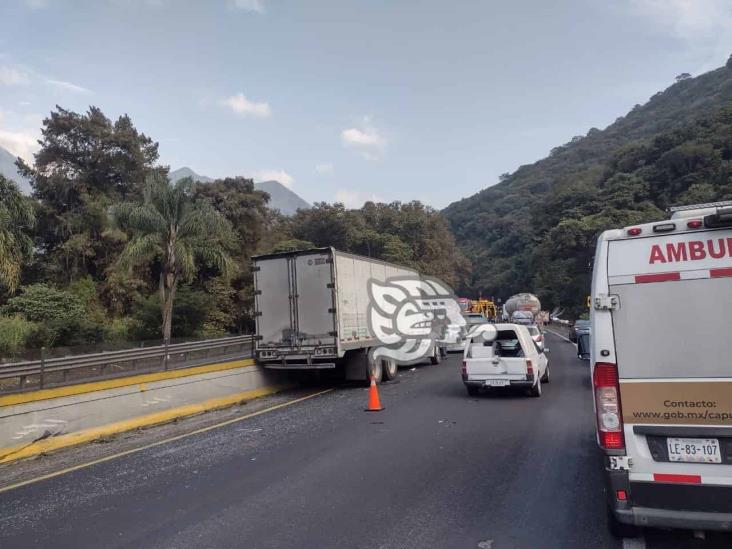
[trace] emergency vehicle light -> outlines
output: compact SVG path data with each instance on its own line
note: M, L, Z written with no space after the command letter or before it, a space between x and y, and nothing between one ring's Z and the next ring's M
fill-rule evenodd
M676 229L676 227L675 223L661 223L663 224L658 224L653 226L653 231L658 233L659 232L670 232Z
M696 229L701 227L704 223L702 221L697 219L698 220L692 220L687 222L687 227L692 229Z
M636 236L642 233L642 229L638 227L634 227L627 230L627 234L630 236Z
M682 211L686 211L698 209L704 209L716 207L716 208L732 206L732 201L718 201L720 202L705 203L672 207L668 208L668 213L674 213Z

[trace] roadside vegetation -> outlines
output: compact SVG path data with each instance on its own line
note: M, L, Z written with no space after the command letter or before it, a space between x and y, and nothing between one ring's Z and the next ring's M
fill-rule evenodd
M325 245L411 266L455 284L467 279L470 265L458 249L445 220L438 212L419 203L366 204L361 210L348 210L341 204L318 204L289 218L268 207L269 195L254 188L253 181L239 176L203 183L186 179L170 184L167 167L159 164L158 144L136 129L126 114L113 121L95 106L81 114L57 107L43 122L41 143L32 167L19 160L19 171L31 181L32 196L23 195L13 181L0 176L0 358L9 358L42 347L106 348L132 341L211 337L252 331L253 284L249 257L258 253Z

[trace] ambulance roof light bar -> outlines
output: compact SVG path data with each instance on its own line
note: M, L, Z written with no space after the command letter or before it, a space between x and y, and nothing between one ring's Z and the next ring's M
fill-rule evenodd
M667 212L672 214L678 212L701 209L717 208L728 207L732 206L732 200L727 201L723 201L690 205L670 207L667 210Z

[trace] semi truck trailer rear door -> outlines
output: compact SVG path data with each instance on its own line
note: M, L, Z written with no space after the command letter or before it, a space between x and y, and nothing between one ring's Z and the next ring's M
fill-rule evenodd
M335 345L335 310L333 280L333 267L330 254L326 253L312 254L277 257L258 261L255 269L256 311L257 333L260 338L260 345L295 348L319 345Z
M326 253L307 255L300 255L293 258L292 264L293 274L292 279L295 283L295 290L296 328L299 342L301 346L318 345L335 345L335 305L333 297L334 293L333 265L331 255Z

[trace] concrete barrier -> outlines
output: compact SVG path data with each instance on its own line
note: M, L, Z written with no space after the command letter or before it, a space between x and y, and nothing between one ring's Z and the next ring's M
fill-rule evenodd
M22 459L68 446L79 444L133 429L171 421L177 418L231 405L236 403L279 391L287 387L280 375L260 368L250 359L246 359L185 369L139 375L17 394L0 397L0 463Z

